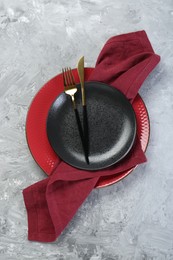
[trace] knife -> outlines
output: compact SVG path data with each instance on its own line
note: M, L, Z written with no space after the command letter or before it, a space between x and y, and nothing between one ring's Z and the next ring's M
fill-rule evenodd
M84 56L83 56L79 59L78 63L77 68L80 81L81 87L82 100L83 112L83 128L84 136L85 150L87 157L86 155L86 160L89 165L89 157L88 159L89 153L89 140L88 123L87 111L86 102L85 90L84 79Z

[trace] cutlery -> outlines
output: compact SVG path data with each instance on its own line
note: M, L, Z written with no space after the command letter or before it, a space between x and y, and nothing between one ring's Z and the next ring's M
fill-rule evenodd
M88 157L87 153L86 146L83 133L82 126L80 120L79 114L77 109L75 100L75 96L74 96L77 91L77 89L73 74L71 68L66 68L62 69L63 80L64 84L64 91L66 94L71 96L72 103L76 118L78 129L80 136L84 153L86 162L89 163L88 161Z
M87 156L88 158L89 152L89 140L88 123L87 111L86 102L85 90L84 79L84 56L83 56L79 59L77 67L78 73L80 79L81 89L82 98L83 114L83 125L84 137L85 145ZM89 158L88 161L89 163Z
M71 69L72 68L65 68L61 70L63 71L62 72L64 84L64 91L66 94L71 96L72 101L74 110L76 109L76 105L74 96L77 91L77 89L74 79Z

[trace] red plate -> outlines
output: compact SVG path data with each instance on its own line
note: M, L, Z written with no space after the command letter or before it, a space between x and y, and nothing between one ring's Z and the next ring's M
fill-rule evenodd
M63 90L63 83L61 74L59 74L44 85L39 91L34 98L31 104L27 115L26 124L26 135L29 148L33 157L37 163L47 175L50 175L54 166L60 162L59 157L55 153L49 143L47 136L46 130L46 126L47 116L50 108L53 102L56 98ZM138 94L132 104L136 115L137 125L137 132L140 139L141 145L144 152L146 150L149 139L150 127L149 123L149 119L146 107L141 97ZM96 186L98 188L107 186L117 182L128 175L136 167L134 167L129 170L110 176L100 178ZM87 81L91 72L92 72L93 68L85 68L85 80ZM75 79L78 84L79 81L78 73L76 69L73 70Z

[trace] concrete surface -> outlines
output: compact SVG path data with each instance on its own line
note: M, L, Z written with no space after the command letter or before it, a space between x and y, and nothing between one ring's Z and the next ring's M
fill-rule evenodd
M110 0L76 0L72 1L54 0L0 0L0 260L48 259L53 260L156 260L173 259L173 140L172 132L173 124L173 31L173 0L134 0L130 1ZM113 35L145 29L154 49L162 58L161 62L145 82L140 92L148 108L151 122L151 136L147 154L148 162L138 168L129 176L117 184L101 189L94 190L61 236L56 242L47 244L27 241L27 224L26 213L23 201L22 190L29 185L46 177L33 160L26 143L25 134L25 121L28 108L33 97L45 82L60 72L61 68L66 65L75 67L78 59L81 55L85 55L87 66L94 66L97 57L105 41Z

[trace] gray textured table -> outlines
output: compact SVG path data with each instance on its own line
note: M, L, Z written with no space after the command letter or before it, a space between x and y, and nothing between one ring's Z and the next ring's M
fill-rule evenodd
M67 1L59 0L0 0L0 260L46 259L55 260L112 260L173 259L173 175L172 171L173 149L172 129L173 125L173 90L172 86L173 74L173 31L173 0L120 1L86 0ZM23 201L22 189L46 177L33 160L26 143L25 134L25 121L28 108L33 97L45 82L60 72L61 68L67 64L75 68L77 59L83 54L86 58L87 66L94 66L97 57L101 48L107 39L112 36L142 29L146 30L154 49L162 58L161 62L145 82L140 92L148 108L151 122L151 135L147 153L148 162L138 168L121 182L106 188L94 190L88 198L64 232L56 242L47 244L27 241L27 224L26 213Z

